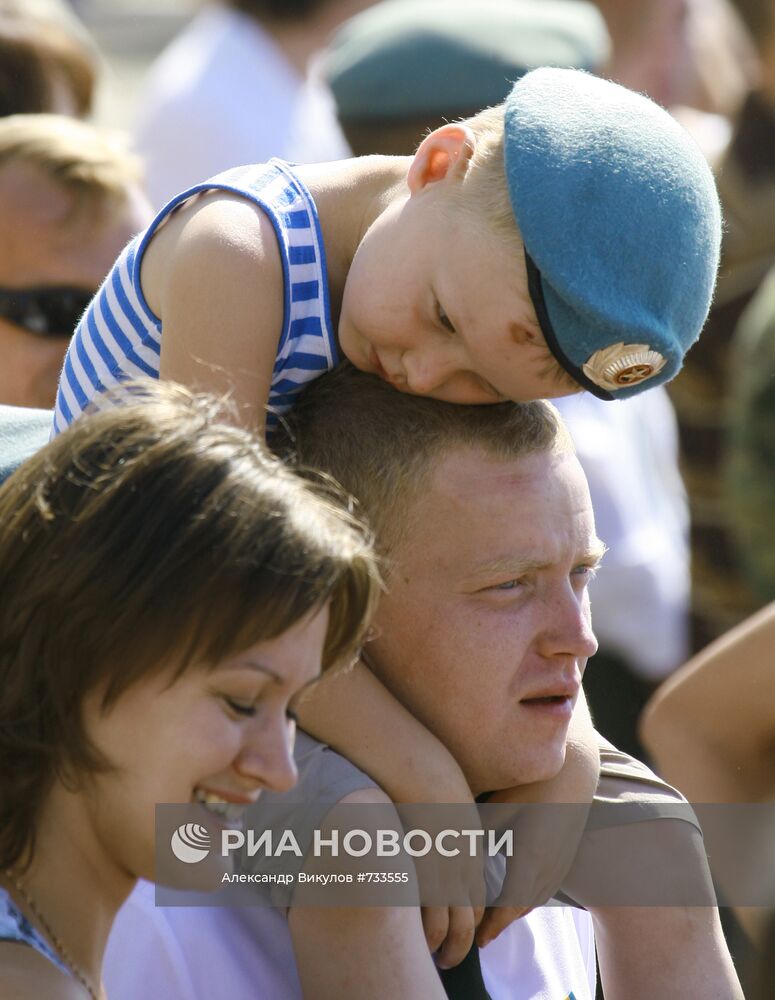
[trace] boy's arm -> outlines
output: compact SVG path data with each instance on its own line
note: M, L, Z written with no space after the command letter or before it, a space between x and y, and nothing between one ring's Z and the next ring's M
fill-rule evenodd
M477 813L471 792L461 769L446 747L428 730L385 688L363 662L359 661L348 671L332 672L319 681L299 706L299 723L301 728L345 757L372 778L395 803L469 803L474 817ZM469 906L427 906L422 909L422 919L428 944L432 951L439 950L439 961L445 968L458 964L467 954L482 913L484 886L470 883L470 874L461 865L460 874L471 901ZM400 923L404 918L393 916L392 921Z
M525 820L520 820L515 841L515 856L509 861L502 897L504 902L525 900L525 906L496 905L488 908L477 932L477 942L482 948L515 919L523 915L533 907L544 904L555 894L572 864L598 784L600 772L599 738L593 726L585 696L582 690L569 727L565 760L562 768L554 778L498 792L489 797L489 803L576 804L575 808L561 810L537 809L524 813Z
M420 912L417 907L309 907L292 905L289 914L289 924L303 995L314 1000L339 1000L343 997L367 997L371 1000L393 1000L398 997L414 1000L444 1000L445 993L426 944ZM340 803L389 803L390 799L377 789L361 789L346 796Z
M472 795L461 769L446 747L397 700L362 662L358 661L350 670L330 673L321 680L299 706L299 725L319 741L327 744L370 776L397 803L464 803L472 801Z
M159 376L195 388L231 397L236 407L236 420L254 430L262 430L283 319L283 270L271 223L258 208L243 199L219 194L207 195L175 215L152 237L143 259L141 276L143 291L152 310L163 319Z

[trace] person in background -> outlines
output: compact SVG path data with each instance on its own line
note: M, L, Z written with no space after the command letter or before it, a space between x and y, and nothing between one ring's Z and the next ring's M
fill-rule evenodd
M637 757L645 753L637 738L637 719L654 686L688 656L689 555L686 501L677 464L677 431L667 392L660 387L626 402L604 402L586 393L554 400L569 428L589 483L599 531L610 550L590 588L595 607L595 630L601 648L586 672L585 685L597 728L620 749ZM513 81L538 65L567 66L601 72L612 56L604 19L594 5L574 0L488 0L485 9L460 2L444 3L445 17L439 17L439 0L387 0L352 19L337 32L321 60L322 71L333 93L341 126L356 155L411 153L427 130L503 99Z
M693 801L705 803L772 803L775 796L775 758L772 751L775 732L775 704L772 693L775 670L772 653L775 642L775 601L702 650L660 687L645 710L641 724L644 741L667 778L678 783ZM740 900L741 859L745 859L755 884L774 886L772 869L755 838L748 845L743 838L755 827L756 814L749 814L744 828L739 827L730 851L734 858L730 867L724 863L730 846L724 841L709 844L709 857L714 874L732 904ZM775 913L761 906L739 908L735 911L759 950L751 973L756 990L745 995L764 1000L772 995L772 968L775 939Z
M692 648L697 651L760 608L762 600L751 585L731 534L734 514L723 496L723 473L732 388L731 373L734 367L731 346L738 320L775 261L775 155L775 2L771 0L734 0L733 4L750 32L758 57L758 79L734 119L731 140L715 171L725 220L718 288L706 327L696 349L689 354L682 372L669 389L679 422L681 466L690 502L692 569ZM767 378L763 356L751 378Z
M330 96L312 68L313 55L322 48L337 25L373 0L227 0L207 3L152 66L140 98L135 144L146 165L147 188L154 206L159 208L175 194L196 182L239 164L264 162L274 156L300 163L339 159L350 155L331 106Z
M345 23L335 34L319 60L321 73L333 93L337 116L354 155L412 155L427 132L451 120L472 116L483 108L501 103L508 95L512 83L534 68L549 66L595 71L608 59L610 44L604 21L592 4L575 0L488 0L476 7L463 0L385 0Z
M45 408L53 405L64 354L79 318L125 243L149 221L151 210L141 187L141 164L127 152L123 137L61 115L30 114L0 119L0 259L0 403Z
M734 335L732 368L730 382L727 436L725 440L723 497L732 537L746 584L759 604L775 600L775 533L772 528L775 503L775 270L773 269L743 314Z
M122 393L25 461L0 489L0 995L17 1000L100 998L102 955L115 913L139 877L154 877L155 803L198 803L203 816L222 815L224 806L254 802L262 788L284 791L295 785L293 706L302 689L318 679L322 670L353 659L379 588L368 533L339 504L331 487L320 491L269 456L258 438L228 422L221 404L173 385L154 383Z
M772 756L773 735L775 731L775 707L771 694L775 669L771 653L775 642L775 603L771 603L694 657L661 686L647 707L641 723L644 737L662 771L696 802L749 802L771 800L775 794L775 768Z
M0 4L0 116L22 113L58 113L84 118L92 112L97 74L96 55L85 33L77 30L69 21L29 9L13 0L4 0Z

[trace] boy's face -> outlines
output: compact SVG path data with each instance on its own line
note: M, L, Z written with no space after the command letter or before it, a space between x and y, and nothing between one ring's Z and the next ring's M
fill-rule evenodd
M517 239L510 243L491 232L485 223L448 196L449 185L446 180L426 185L384 211L367 231L356 252L345 285L339 325L340 346L345 354L361 370L380 375L401 391L464 404L494 403L504 399L523 401L568 395L581 390L556 363L542 336L527 289L526 265Z

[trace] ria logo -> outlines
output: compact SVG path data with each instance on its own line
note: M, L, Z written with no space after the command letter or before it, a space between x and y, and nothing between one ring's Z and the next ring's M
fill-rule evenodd
M188 823L180 826L173 832L170 845L173 853L177 859L185 863L192 864L202 861L209 853L211 841L210 835L207 829L199 824Z

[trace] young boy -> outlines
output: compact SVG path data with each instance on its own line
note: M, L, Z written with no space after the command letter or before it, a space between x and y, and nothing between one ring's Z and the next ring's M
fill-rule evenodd
M274 413L283 412L304 383L346 356L359 368L379 374L400 389L456 402L477 403L555 397L585 388L604 398L621 398L672 378L704 323L715 277L720 229L718 202L709 169L681 126L647 99L583 72L541 68L520 79L503 105L430 132L412 157L365 157L295 168L279 163L237 168L181 194L127 247L86 314L65 359L54 423L58 432L81 411L95 391L129 375L155 375L234 394L247 424L263 424L267 398Z
M412 157L371 157L293 168L281 163L237 168L180 195L127 247L81 322L65 361L55 413L56 432L77 416L97 389L129 375L155 375L233 395L246 425L263 426L267 401L276 420L307 382L345 357L404 391L464 404L556 397L586 388L605 398L620 398L672 378L705 320L717 267L720 219L712 175L689 138L669 116L646 99L579 71L540 69L520 79L503 105L430 132ZM397 801L460 801L468 792L461 772L445 749L364 669L356 668L342 685L322 686L308 706L302 725L368 773Z

